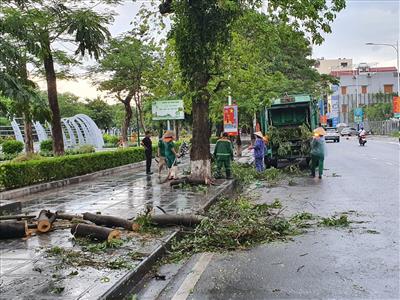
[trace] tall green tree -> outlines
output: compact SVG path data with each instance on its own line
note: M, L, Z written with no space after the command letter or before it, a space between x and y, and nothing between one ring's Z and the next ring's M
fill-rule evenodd
M209 138L210 134L209 125L209 106L211 95L208 85L213 76L221 73L221 57L225 48L231 42L231 31L233 22L239 18L247 9L254 9L261 5L263 1L221 0L200 0L196 1L178 0L166 0L158 7L162 14L174 13L173 22L171 32L176 42L176 52L184 81L188 86L192 100L193 126L193 144L191 152L191 176L195 178L206 178L211 176L211 172L209 156ZM270 19L279 19L291 24L295 29L301 26L310 34L314 44L323 42L322 32L331 32L330 23L335 19L335 14L345 7L345 0L328 1L324 0L317 1L301 0L297 1L287 0L269 0L268 5Z
M106 102L100 98L95 98L97 99L87 99L86 102L85 106L88 111L88 114L93 120L100 129L102 129L106 130L110 129L113 123L113 108Z
M127 135L133 114L132 110L131 101L134 100L138 113L142 129L145 130L145 126L143 116L143 95L147 91L143 88L147 85L153 64L156 59L154 54L154 50L151 46L143 44L140 40L129 35L111 40L106 50L106 55L99 61L99 66L94 69L95 73L108 76L108 79L99 81L100 89L110 92L120 102L124 105L125 111L125 117L122 126L122 139L125 146L127 145L128 137Z
M33 137L32 124L33 120L41 121L45 121L49 120L49 110L35 83L28 78L27 64L28 56L23 46L15 47L7 36L2 36L0 43L0 95L2 94L0 110L11 119L15 117L22 117L24 126L24 140L26 153L33 153L34 149L33 144Z
M60 114L57 91L57 80L55 64L56 53L64 58L68 57L66 52L53 50L56 43L68 43L76 46L75 54L85 55L86 53L97 60L103 52L102 47L109 35L109 31L105 26L110 23L112 19L110 14L100 14L90 8L90 1L80 1L79 5L76 1L38 1L7 1L0 8L0 13L3 17L0 21L0 33L8 34L22 43L30 53L38 58L42 64L47 84L47 90L49 106L51 110L51 125L53 140L53 148L56 155L64 154L64 148ZM100 2L107 3L120 1L105 0Z

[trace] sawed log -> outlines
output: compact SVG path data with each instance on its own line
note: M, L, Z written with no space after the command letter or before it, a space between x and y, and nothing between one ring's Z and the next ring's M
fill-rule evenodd
M19 220L17 221L24 219L32 219L36 217L35 215L7 215L3 216L0 216L0 221L5 220Z
M110 241L113 239L119 239L121 234L120 231L104 227L94 225L80 224L74 224L71 229L71 234L75 237L82 237L100 241Z
M175 215L169 214L163 214L159 215L152 215L151 218L151 222L156 225L159 226L180 226L193 227L198 225L204 218L205 217L195 215L185 214L179 214Z
M82 219L82 217L83 216L79 215L68 214L60 212L56 212L57 216L56 219L67 220L72 221L74 219Z
M118 217L101 215L89 213L88 212L83 214L83 219L86 220L90 221L96 224L97 225L103 225L107 227L120 227L129 230L136 230L137 226L134 222L121 218Z
M23 221L19 222L1 222L0 225L0 239L15 238L19 238L24 237L28 235L28 226L26 221Z
M41 210L38 217L37 222L37 230L42 233L48 232L51 228L51 223L49 219L50 216L51 218L51 213L47 210Z

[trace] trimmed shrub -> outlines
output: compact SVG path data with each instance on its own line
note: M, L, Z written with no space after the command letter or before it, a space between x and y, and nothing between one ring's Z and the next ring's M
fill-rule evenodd
M114 135L106 134L104 134L103 137L104 143L107 144L117 146L117 145L119 141L119 137Z
M42 156L36 153L30 153L28 154L22 154L16 157L11 161L16 162L21 162L33 160L39 160L43 158Z
M52 152L53 152L53 145L52 140L45 140L40 143L40 151L43 152L47 153Z
M2 149L3 153L13 155L17 154L23 151L24 147L24 143L14 140L10 140L8 141L7 141L2 144Z
M82 146L72 149L67 150L65 151L65 155L73 155L82 154L91 153L95 152L95 150L94 146L90 145L82 145Z
M40 160L33 160L22 162L14 162L4 163L0 165L0 184L3 188L8 189L16 188L30 185L73 177L124 165L142 161L145 159L143 148L138 147L134 148L122 149L116 151L98 152L94 153L74 155L51 158L44 158Z

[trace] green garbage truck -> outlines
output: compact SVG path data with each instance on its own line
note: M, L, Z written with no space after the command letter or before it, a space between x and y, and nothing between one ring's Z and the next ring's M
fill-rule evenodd
M318 126L319 115L317 103L310 95L287 95L279 99L275 99L272 103L270 107L265 108L261 122L262 129L268 139L268 150L266 154L265 161L266 167L279 167L284 164L301 163L308 165L311 158L310 151L310 144L312 136L312 131Z

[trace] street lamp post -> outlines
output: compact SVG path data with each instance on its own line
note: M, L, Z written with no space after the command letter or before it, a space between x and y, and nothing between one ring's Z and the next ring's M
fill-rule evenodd
M396 51L397 57L397 96L399 96L400 98L400 61L399 44L399 40L397 40L396 44L375 43L366 43L366 45L372 45L383 46L387 46L391 47Z

